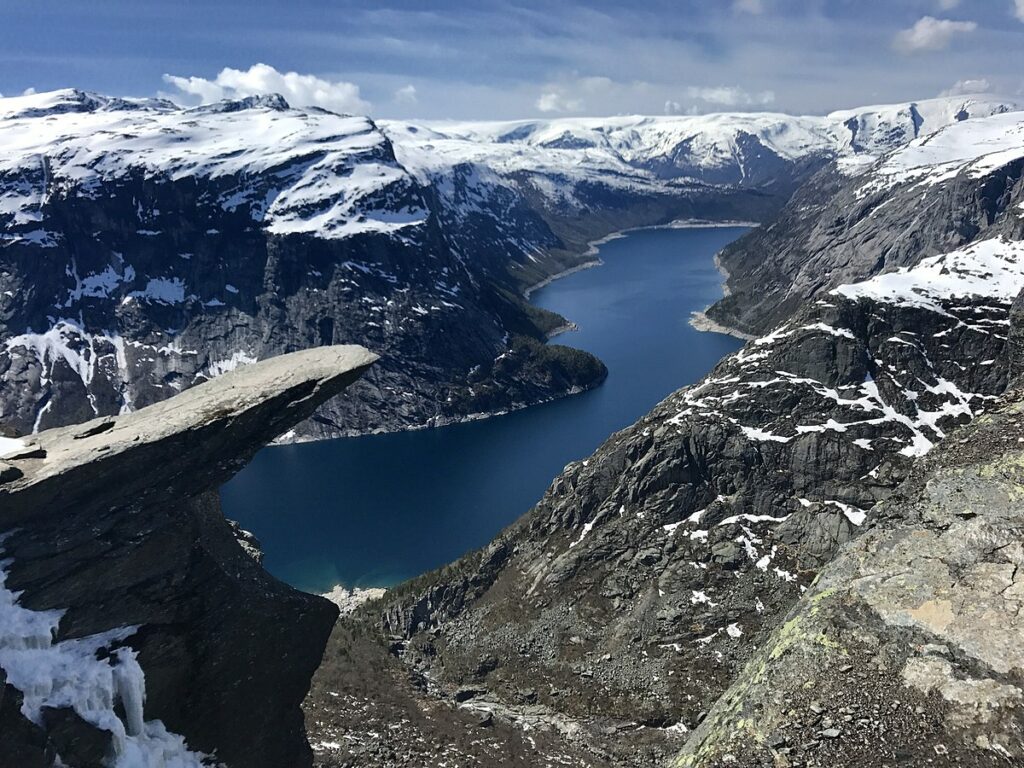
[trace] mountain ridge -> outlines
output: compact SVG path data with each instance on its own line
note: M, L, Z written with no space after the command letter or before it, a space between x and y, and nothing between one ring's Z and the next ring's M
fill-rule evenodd
M293 440L436 425L540 402L598 384L604 366L586 354L543 344L549 332L567 323L523 302L523 290L586 261L589 242L626 227L665 224L678 219L765 219L780 207L798 182L827 160L822 156L782 157L753 137L732 141L729 158L712 151L704 180L688 173L672 142L642 155L637 168L607 153L446 137L446 150L411 132L416 126L292 107L272 95L182 110L163 100L127 100L70 90L0 100L0 144L8 153L0 167L0 406L6 426L20 433L142 406L231 368L287 351L323 343L367 341L383 354L382 364L345 399L327 405L289 437ZM916 121L905 106L869 122L880 136L905 137ZM933 110L953 121L969 99ZM645 118L647 124L684 125L689 118ZM976 102L983 112L1009 108L1001 102ZM761 120L757 115L699 120Z
M797 193L773 223L753 232L723 250L718 258L726 278L727 296L708 309L710 319L753 335L764 332L797 306L817 298L839 284L906 267L925 257L942 254L979 238L1006 235L1018 240L1021 235L1020 218L1013 213L1021 200L1020 174L1024 154L1020 140L1024 122L1013 113L947 126L867 164L853 168L823 169Z

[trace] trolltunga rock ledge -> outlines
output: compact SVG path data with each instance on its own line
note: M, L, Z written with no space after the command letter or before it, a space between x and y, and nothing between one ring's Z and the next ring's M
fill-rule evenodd
M23 619L55 610L53 647L68 649L67 641L126 634L105 644L98 654L100 689L125 653L134 654L146 680L145 723L161 722L168 732L182 736L190 752L213 756L226 766L297 768L311 763L300 706L338 611L329 601L296 591L272 578L242 549L220 511L217 489L266 444L354 382L377 358L358 346L333 346L285 355L237 370L137 412L0 442L0 522L2 570L0 587ZM54 678L19 688L15 671L19 647L39 645L39 638L16 637L19 621L0 626L0 658L0 765L36 766L94 764L113 764L133 729L130 703L116 699L104 709L81 685ZM111 712L124 723L113 722L114 739L102 722Z

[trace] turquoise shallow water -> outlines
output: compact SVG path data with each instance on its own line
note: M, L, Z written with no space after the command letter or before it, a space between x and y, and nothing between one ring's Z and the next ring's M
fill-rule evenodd
M742 227L700 229L658 229L637 231L600 246L601 266L575 273L534 292L531 300L576 322L581 330L558 337L557 342L585 349L599 356L610 369L606 383L593 391L500 417L437 429L266 448L221 491L225 514L260 537L268 571L300 589L323 593L338 583L350 587L388 586L453 560L486 542L531 507L566 463L589 455L613 432L632 423L669 393L702 377L721 357L738 348L741 342L725 335L697 332L688 325L690 314L720 297L720 278L711 259L718 250L747 231Z

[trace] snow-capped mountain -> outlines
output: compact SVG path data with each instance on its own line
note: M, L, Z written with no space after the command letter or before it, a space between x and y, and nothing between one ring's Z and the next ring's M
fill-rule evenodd
M972 243L1003 237L1016 241L1024 236L1024 191L1021 179L1024 166L1024 112L1012 112L949 125L879 158L863 162L840 162L834 172L822 172L796 193L776 220L725 249L719 258L729 275L730 295L709 310L709 316L721 323L754 334L765 332L796 309L841 284L857 282L877 274L915 266L923 260L959 250Z
M761 220L776 213L797 183L834 158L865 158L950 123L1009 110L1000 101L949 99L808 118L772 114L415 125L292 108L279 97L266 95L186 110L164 100L131 100L67 90L0 100L0 411L7 429L24 432L139 407L239 365L310 345L351 341L367 344L383 354L382 363L342 402L329 404L297 437L440 423L548 399L599 382L604 368L589 356L542 344L547 333L564 321L524 305L522 289L585 260L588 241L626 227L665 223L678 218Z
M553 377L548 370L560 352L542 347L545 332L562 321L537 312L527 316L506 263L509 251L525 262L528 256L482 221L455 244L443 225L437 194L397 163L391 142L370 120L311 109L295 110L273 95L185 110L166 102L113 99L73 90L0 101L0 319L3 423L18 433L136 408L243 364L294 349L357 339L385 353L384 362L344 406L346 413L323 414L303 434L414 426L546 399L599 381L604 369L590 357L576 353ZM538 247L559 242L528 207L513 199L491 214ZM530 253L540 276L557 270Z
M873 158L955 122L1016 110L1014 102L995 99L950 97L899 105L876 106L837 112L821 117L796 117L784 114L740 113L694 116L626 117L498 122L412 124L382 120L381 127L394 141L399 158L407 168L433 172L465 163L481 165L506 176L518 173L539 174L564 180L561 188L551 183L541 190L555 196L564 196L567 183L600 182L613 186L656 187L674 179L753 186L778 183L787 165L798 166L810 159L861 156Z
M931 134L924 135L889 155L882 161L870 169L871 173L858 191L863 196L905 184L934 186L950 180L963 172L971 179L979 179L1024 156L1024 125L1018 112L1009 112L965 125L950 126Z
M71 192L82 198L109 196L109 187L136 175L170 180L201 179L210 186L203 201L228 213L242 210L274 234L311 234L330 239L366 233L402 234L402 230L422 223L428 213L411 177L396 161L387 140L368 118L341 116L318 110L291 110L280 96L257 97L184 111L167 101L114 99L75 91L57 92L0 100L3 157L0 161L0 177L20 183L5 183L0 194L0 215L6 240L30 239L44 245L57 245L62 233L46 229L46 204L50 198ZM138 201L139 229L157 226L160 213Z

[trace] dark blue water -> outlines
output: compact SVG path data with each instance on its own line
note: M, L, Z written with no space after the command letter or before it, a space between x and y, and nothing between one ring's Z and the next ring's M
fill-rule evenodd
M609 366L605 385L583 394L500 417L437 429L267 448L221 491L225 514L259 536L265 551L265 565L273 575L301 589L321 593L339 583L348 587L388 586L446 563L491 540L497 532L530 509L567 462L587 456L613 432L632 423L673 390L699 379L723 356L739 347L739 341L724 335L697 332L688 325L690 314L720 297L720 277L713 266L712 255L744 232L743 228L643 230L605 244L599 251L605 264L558 280L533 294L533 301L578 323L580 330L556 340L595 353Z

